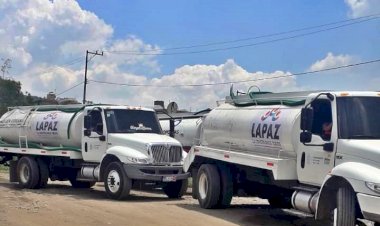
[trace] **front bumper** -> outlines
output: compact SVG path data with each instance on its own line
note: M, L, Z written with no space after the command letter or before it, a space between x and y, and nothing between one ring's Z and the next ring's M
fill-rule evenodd
M169 178L173 181L184 180L188 178L190 174L188 173L184 173L183 170L183 166L166 166L148 165L126 164L124 164L124 168L126 173L129 178L138 180L157 181L164 181L164 182Z
M365 219L370 220L376 222L380 222L380 198L379 196L375 196L359 193L358 192L357 197L358 201L363 215Z

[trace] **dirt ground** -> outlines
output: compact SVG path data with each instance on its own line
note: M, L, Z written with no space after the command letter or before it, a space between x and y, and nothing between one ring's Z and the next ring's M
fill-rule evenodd
M49 182L48 188L37 190L18 189L16 185L8 183L8 175L2 171L0 175L0 226L57 226L88 225L92 226L109 225L163 225L167 226L190 225L205 225L209 226L216 225L220 226L229 225L271 225L275 226L298 225L317 225L311 217L295 211L270 208L266 200L251 198L234 198L230 209L218 210L204 210L199 207L197 201L192 199L190 193L180 200L170 200L164 195L155 193L136 191L132 191L130 199L123 201L116 201L107 199L105 194L103 185L99 183L91 189L75 189L65 182Z

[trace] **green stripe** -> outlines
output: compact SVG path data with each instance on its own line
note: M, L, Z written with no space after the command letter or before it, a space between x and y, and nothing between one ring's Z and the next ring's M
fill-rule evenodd
M67 150L72 151L81 152L81 150L79 147L69 146L60 146L56 147L50 146L44 146L36 143L30 142L28 142L28 148L32 148L41 149L48 151L58 151ZM7 147L16 148L20 148L19 144L13 144L7 143L1 140L0 141L0 147ZM24 146L23 148L25 148Z

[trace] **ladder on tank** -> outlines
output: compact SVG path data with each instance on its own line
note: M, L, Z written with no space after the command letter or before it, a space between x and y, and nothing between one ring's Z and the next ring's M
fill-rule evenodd
M19 135L18 133L19 141L19 148L23 148L23 145L25 145L25 148L29 148L28 141L28 136L26 134L27 127L26 123L28 119L32 112L32 109L27 109L28 113L26 113L26 115L22 123L20 124L19 129Z

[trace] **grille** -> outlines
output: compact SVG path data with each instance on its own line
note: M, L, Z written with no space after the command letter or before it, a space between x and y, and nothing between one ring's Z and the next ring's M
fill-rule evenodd
M182 158L182 150L180 146L174 146L158 145L154 145L151 147L153 158L155 163L173 163L180 162Z

